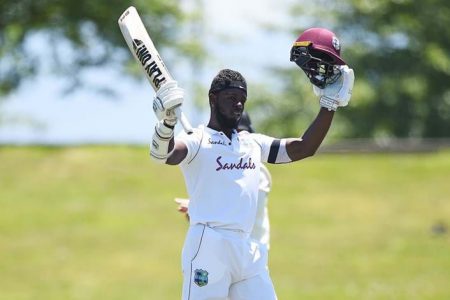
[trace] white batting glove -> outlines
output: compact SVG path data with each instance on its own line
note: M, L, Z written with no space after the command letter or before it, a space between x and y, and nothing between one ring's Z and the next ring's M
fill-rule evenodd
M349 68L346 64L338 67L342 74L338 80L322 89L314 85L313 86L313 90L315 94L320 97L320 105L326 108L331 111L336 111L338 107L342 107L347 106L351 98L354 81L354 74L353 69Z
M176 81L171 80L164 83L159 89L156 93L153 102L153 110L159 122L163 120L167 124L174 127L177 122L177 117L174 110L178 107L182 105L184 98L184 90L178 86Z

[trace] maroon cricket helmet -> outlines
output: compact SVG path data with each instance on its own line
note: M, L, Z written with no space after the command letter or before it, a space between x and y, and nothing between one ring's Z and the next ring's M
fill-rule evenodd
M340 65L346 65L346 63L340 56L341 46L339 40L333 32L327 29L323 28L310 28L302 33L297 39L294 43L294 47L297 44L302 45L309 44L309 48L314 52L314 50L328 54L331 58L333 60L328 62Z
M346 62L340 57L341 46L339 40L334 33L327 29L323 28L310 28L303 32L297 39L292 46L290 60L295 62L306 74L312 83L321 88L336 81L340 77L340 73L335 66L339 65L346 65Z

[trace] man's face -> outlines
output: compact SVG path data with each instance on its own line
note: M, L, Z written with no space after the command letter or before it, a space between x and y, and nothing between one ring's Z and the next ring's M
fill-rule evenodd
M239 122L243 112L245 103L247 98L246 92L238 88L233 88L224 90L215 93L215 103L214 101L215 108L214 112L217 119L221 126L227 128L236 129Z

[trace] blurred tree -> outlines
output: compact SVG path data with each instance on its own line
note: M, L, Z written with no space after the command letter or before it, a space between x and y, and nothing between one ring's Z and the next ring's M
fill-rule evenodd
M318 104L315 99L309 82L302 71L294 64L288 69L274 68L270 71L277 74L270 78L270 88L263 84L255 84L258 86L249 86L250 96L252 100L247 102L246 107L251 113L252 120L256 125L257 131L276 137L286 137L297 136L301 133L302 129L306 129L313 117L317 112ZM279 88L273 88L274 86Z
M349 107L340 110L337 116L337 129L332 130L335 135L349 137L450 137L450 6L446 0L435 0L423 1L401 0L390 1L348 0L332 1L319 0L312 3L305 3L292 7L291 12L294 20L303 20L301 26L294 29L293 40L301 32L309 27L328 27L337 34L343 46L342 55L355 71L356 81L352 100ZM297 113L302 112L311 119L318 109L310 110L311 104L301 99L313 97L309 87L303 84L308 80L298 79L299 75L283 70L280 83L286 87L278 98L278 102L260 100L258 108L269 111L261 121L263 126L269 129L274 128L271 117L276 114L284 120L281 133L285 135L289 134L298 118ZM272 110L267 110L268 104Z
M201 46L193 39L176 39L177 33L182 24L188 21L189 17L181 11L179 0L138 0L134 1L112 0L108 1L86 0L0 0L0 96L5 95L16 89L24 79L29 78L37 74L42 66L42 62L33 52L27 43L35 34L40 34L47 42L48 56L53 71L68 78L75 87L83 83L79 81L79 72L84 69L92 67L99 67L111 64L116 64L124 66L131 70L138 70L132 60L117 24L117 20L120 15L130 4L137 7L158 48L166 46L182 53L185 59L202 56Z

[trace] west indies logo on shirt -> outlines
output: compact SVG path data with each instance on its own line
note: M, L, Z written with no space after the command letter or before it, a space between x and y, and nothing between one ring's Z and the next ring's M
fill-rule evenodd
M251 169L255 169L256 167L255 163L253 162L251 157L247 159L249 160L244 161L244 158L239 158L241 159L237 162L223 162L222 160L222 156L218 156L216 160L217 166L216 171L227 170Z

